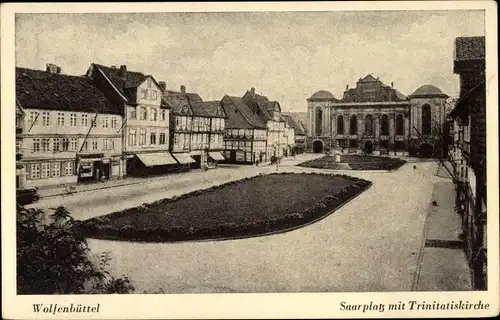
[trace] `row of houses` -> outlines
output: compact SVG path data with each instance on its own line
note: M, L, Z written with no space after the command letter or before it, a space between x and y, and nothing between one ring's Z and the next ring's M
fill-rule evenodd
M64 75L59 66L47 63L46 70L16 68L16 148L17 166L16 183L18 188L35 187L97 181L132 176L184 171L195 168L201 168L217 162L242 163L268 162L272 156L281 157L295 153L305 134L303 126L289 116L282 115L280 104L250 90L241 97L224 96L220 101L205 101L196 93L188 93L183 85L179 91L170 90L164 81L157 81L152 75L131 71L124 65L117 67L92 63L84 76Z
M486 232L487 216L486 129L486 89L485 58L485 37L458 37L455 42L454 73L460 76L460 95L455 107L450 114L453 120L454 145L450 150L450 158L453 165L456 187L457 210L462 216L462 225L463 233L466 244L466 252L469 260L472 282L475 289L483 290L487 289L487 236Z

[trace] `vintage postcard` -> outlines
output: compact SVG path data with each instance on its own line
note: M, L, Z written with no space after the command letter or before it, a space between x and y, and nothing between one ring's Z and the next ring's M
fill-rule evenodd
M312 2L1 4L2 233L2 316L7 319L154 319L472 317L499 315L498 95L497 8L493 1Z

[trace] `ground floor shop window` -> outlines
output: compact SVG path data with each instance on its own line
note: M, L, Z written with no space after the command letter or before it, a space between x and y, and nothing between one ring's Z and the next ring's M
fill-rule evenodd
M358 145L357 140L350 140L349 143L349 147L354 149L358 147Z
M244 162L245 160L245 152L241 151L236 151L236 161L240 162Z
M402 141L395 141L394 148L395 146L395 151L403 151L405 148L405 143Z

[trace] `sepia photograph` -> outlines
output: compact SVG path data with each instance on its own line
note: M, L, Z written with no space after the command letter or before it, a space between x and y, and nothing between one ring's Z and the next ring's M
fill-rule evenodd
M9 264L8 297L23 306L2 315L9 319L122 318L334 317L448 316L498 315L498 123L496 6L491 2L438 2L425 4L416 0L414 8L403 3L300 3L226 4L123 3L64 5L2 6L2 54L2 191L2 221L2 234L8 233L9 245L2 245L2 270ZM231 312L244 298L249 305L266 298L282 300L274 306L269 299L266 312ZM330 299L329 308L307 313L306 301L298 302L301 297ZM282 310L287 303L299 303L302 311ZM143 304L157 303L147 311L133 310ZM162 299L177 299L162 310Z

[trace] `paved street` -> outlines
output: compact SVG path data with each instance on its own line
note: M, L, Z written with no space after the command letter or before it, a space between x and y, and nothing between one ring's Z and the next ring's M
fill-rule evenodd
M424 224L435 183L444 179L436 176L437 166L432 162L417 164L417 170L413 170L413 164L407 164L394 173L356 172L351 174L374 182L371 188L327 218L309 226L283 234L239 240L223 241L158 244L89 240L89 244L94 254L106 251L112 251L111 272L116 275L128 275L139 292L161 290L171 293L206 292L312 292L331 291L335 292L356 291L410 291L416 274ZM205 180L201 179L200 183L206 185L227 179L276 169L274 167L248 167L234 170L226 169L210 173ZM153 183L148 188L148 195L139 196L142 200L161 196L169 196L172 190ZM113 198L109 208L124 206L130 196L138 191L117 192L118 199ZM301 171L301 168L287 166L285 161L279 171ZM96 211L80 209L78 214L93 215ZM84 200L95 204L91 198Z

